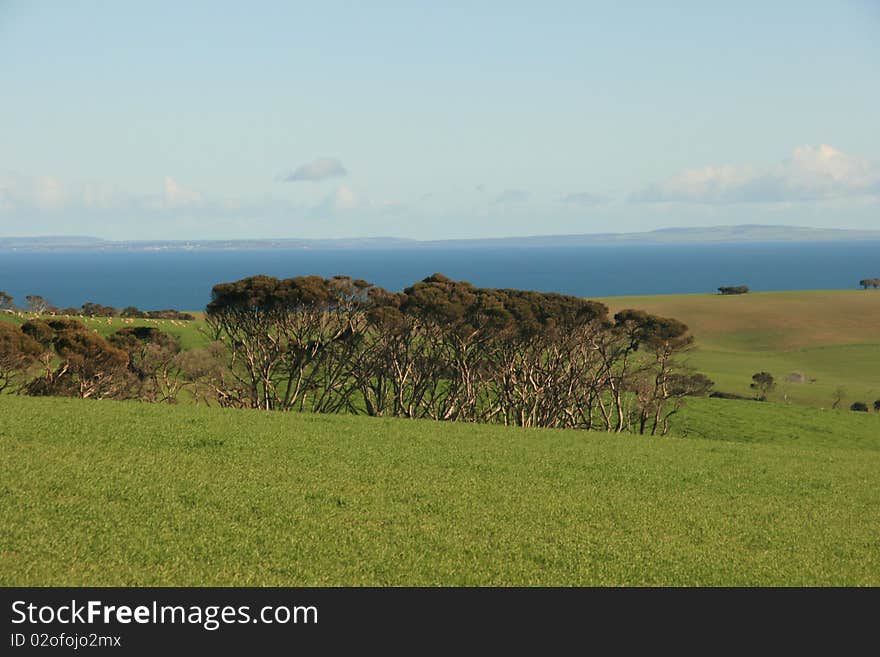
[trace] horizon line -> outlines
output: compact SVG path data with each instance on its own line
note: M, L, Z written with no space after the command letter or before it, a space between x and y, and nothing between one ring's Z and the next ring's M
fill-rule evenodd
M549 233L484 237L453 237L434 239L423 239L388 235L333 237L214 237L178 239L172 238L131 239L125 238L113 239L80 234L0 235L0 244L4 241L87 240L93 243L118 244L147 244L164 243L185 244L189 243L272 242L328 242L373 241L382 240L420 244L431 244L449 242L482 242L508 240L556 239L565 238L619 238L676 233L720 232L730 230L754 229L759 230L773 229L793 232L874 234L880 237L880 229L827 227L820 227L780 224L726 224L720 225L685 226L670 226L642 231L566 233Z

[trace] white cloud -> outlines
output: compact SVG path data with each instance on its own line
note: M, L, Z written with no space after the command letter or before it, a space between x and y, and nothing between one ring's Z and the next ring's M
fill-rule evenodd
M791 157L772 167L766 168L732 165L708 166L701 169L687 171L633 194L630 199L637 202L667 202L716 204L798 202L880 194L880 166L864 158L846 154L828 145L821 145L817 147L805 146L795 149Z
M55 213L67 210L86 210L92 212L118 210L140 210L160 211L201 206L205 205L202 194L182 185L169 176L164 178L161 194L145 195L130 194L109 183L96 181L76 182L62 181L52 176L28 176L12 173L0 174L0 211L10 212L45 213Z
M36 209L47 212L57 211L76 201L80 192L79 186L69 186L52 176L30 177L12 173L0 174L0 208L10 210L18 208Z
M36 187L36 203L41 209L53 211L63 208L67 203L68 192L56 178L50 176L46 176L38 179Z
M409 210L411 206L396 200L384 200L372 198L365 193L356 190L346 185L340 185L311 210L310 216L321 218L339 217L344 216L358 220L366 220L373 221L382 216L396 216Z
M166 176L164 180L164 199L166 207L183 207L200 204L202 201L202 196L200 192L186 188L178 183L170 177Z
M358 208L361 204L361 200L357 194L347 186L340 186L332 196L332 202L334 210L348 210Z
M314 208L314 214L321 216L326 216L364 208L370 205L370 201L347 186L341 185Z
M37 209L41 211L58 211L67 205L72 194L59 180L52 176L30 177L12 173L5 173L0 176L0 208L7 210L13 210L20 208Z
M336 177L341 177L347 175L347 171L340 160L333 158L319 158L300 166L296 170L291 173L281 177L282 181L287 182L310 181L319 181Z

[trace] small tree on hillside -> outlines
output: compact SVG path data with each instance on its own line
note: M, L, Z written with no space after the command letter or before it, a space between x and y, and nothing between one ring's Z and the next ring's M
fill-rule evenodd
M28 295L25 297L27 304L27 309L31 312L38 314L45 314L54 310L54 306L46 299L39 295Z
M14 310L15 308L14 300L10 295L3 291L0 291L0 310Z
M757 399L761 401L766 401L767 395L775 386L775 382L774 378L770 373L762 371L753 375L752 380L751 388L757 391Z
M850 411L863 412L868 412L869 409L866 403L862 402L854 402L850 407Z

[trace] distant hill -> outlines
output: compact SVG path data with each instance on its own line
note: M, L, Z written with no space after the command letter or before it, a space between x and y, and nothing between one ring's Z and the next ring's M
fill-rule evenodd
M107 242L98 238L86 236L46 236L42 237L0 237L0 250L49 250L62 248L71 249L69 248L84 249L99 248Z
M84 236L0 237L0 251L92 250L99 251L208 250L282 249L387 249L512 247L516 248L632 244L676 244L699 243L863 241L868 240L880 240L880 230L830 229L786 226L737 225L716 227L666 228L647 232L553 235L468 239L433 240L425 241L392 237L313 239L286 238L270 239L115 241Z
M607 233L495 238L472 240L449 240L418 243L424 246L483 246L492 245L518 247L533 246L580 246L606 244L677 244L707 242L796 242L880 240L880 230L826 229L803 227L748 225L680 228L674 227L645 232L627 233Z

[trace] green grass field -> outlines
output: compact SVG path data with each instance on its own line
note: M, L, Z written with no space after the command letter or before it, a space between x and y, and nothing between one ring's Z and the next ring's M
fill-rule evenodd
M679 437L656 438L357 417L229 411L199 407L34 398L0 395L0 585L749 585L880 585L880 416L725 400L699 400L689 406Z
M688 361L715 380L717 389L748 395L751 374L767 369L781 382L769 403L692 398L665 438L340 416L269 413L136 403L0 396L0 585L880 585L880 414L829 409L835 389L846 388L845 404L880 399L880 292L769 292L738 297L687 295L603 299L614 310L632 306L686 321L698 339ZM187 349L207 343L200 322L136 321L178 334ZM127 324L121 320L90 319L85 324L105 335ZM790 372L803 372L811 383L785 382Z
M711 377L719 390L748 396L752 373L768 370L779 383L770 399L829 408L839 387L844 389L844 408L854 401L872 402L880 397L880 292L854 290L850 291L814 291L751 293L740 296L705 294L601 298L614 311L629 307L676 318L688 324L696 338L696 349L687 356L690 364ZM804 374L807 382L786 381L787 377L795 372Z

